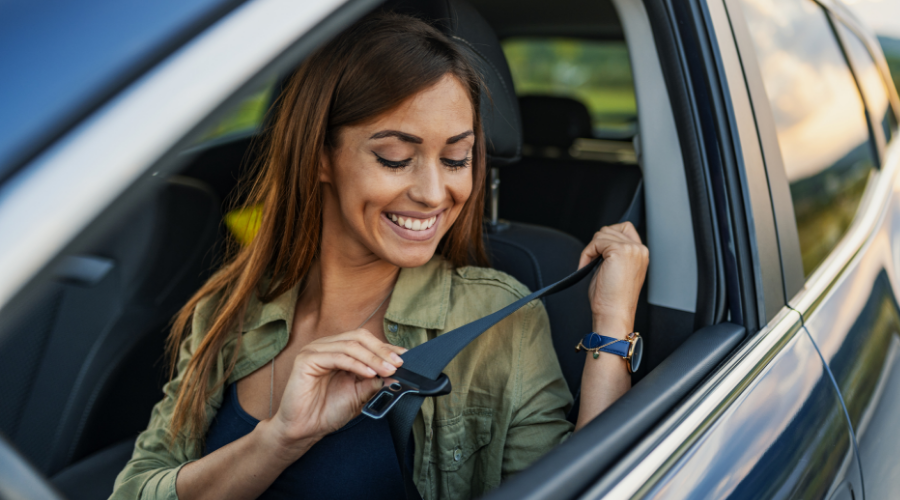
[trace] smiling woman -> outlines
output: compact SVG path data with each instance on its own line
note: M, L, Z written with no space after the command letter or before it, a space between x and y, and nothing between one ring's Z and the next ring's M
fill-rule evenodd
M245 208L256 230L179 312L169 338L172 374L129 463L117 478L113 498L399 498L405 487L386 421L361 417L362 406L402 364L405 351L526 296L529 290L508 275L486 267L482 230L486 152L480 110L481 81L466 57L440 32L414 17L380 13L361 20L306 60L282 91L258 174L250 184ZM423 403L405 463L412 465L414 483L426 498L467 498L480 495L530 464L574 430L565 415L573 402L553 350L547 314L540 302L531 302L459 354L445 370L454 387L453 397ZM589 292L595 329L611 343L628 342L649 257L634 228L628 223L600 230L581 255L581 266L602 255L604 259ZM581 403L575 428L580 428L630 387L625 361L619 356L586 359Z

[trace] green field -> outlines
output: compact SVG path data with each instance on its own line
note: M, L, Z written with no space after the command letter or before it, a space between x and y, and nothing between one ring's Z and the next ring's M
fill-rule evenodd
M631 68L627 48L623 42L607 41L594 41L560 38L521 37L503 40L503 49L509 63L517 95L537 94L570 97L582 102L588 107L595 129L619 129L636 121L636 106Z

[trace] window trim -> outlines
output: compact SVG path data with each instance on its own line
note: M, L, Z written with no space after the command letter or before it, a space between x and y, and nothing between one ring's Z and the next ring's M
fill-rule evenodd
M849 67L864 107L866 115L867 124L869 128L870 139L874 140L874 149L875 157L879 170L884 163L886 140L881 123L876 121L871 111L870 104L862 86L859 76L859 62L853 57L851 52L848 47L848 41L845 35L839 28L839 25L849 29L849 27L830 11L826 8L826 12L833 31L838 41L845 59ZM868 49L863 41L863 45L868 53ZM887 86L885 83L885 90L887 94ZM890 104L890 96L888 100Z
M774 215L782 275L783 296L786 301L801 289L805 281L796 220L780 147L777 136L774 117L765 88L754 44L742 9L737 0L724 0L738 52L741 59L747 88L752 106L770 193L771 204Z

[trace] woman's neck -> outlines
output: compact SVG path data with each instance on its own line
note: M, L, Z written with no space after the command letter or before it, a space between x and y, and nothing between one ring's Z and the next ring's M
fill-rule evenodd
M298 298L295 325L300 322L318 337L337 334L357 328L384 300L392 290L398 276L400 268L371 254L348 255L347 248L332 248L323 240L322 251L310 270L303 288ZM383 317L385 307L381 307L374 320Z

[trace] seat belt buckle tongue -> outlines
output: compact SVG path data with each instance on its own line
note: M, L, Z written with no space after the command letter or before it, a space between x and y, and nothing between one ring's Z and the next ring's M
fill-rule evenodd
M449 394L452 390L449 378L442 372L436 381L400 367L391 377L385 379L385 384L369 401L363 408L362 413L374 419L379 419L385 416L403 396L410 393L425 396L439 396Z

